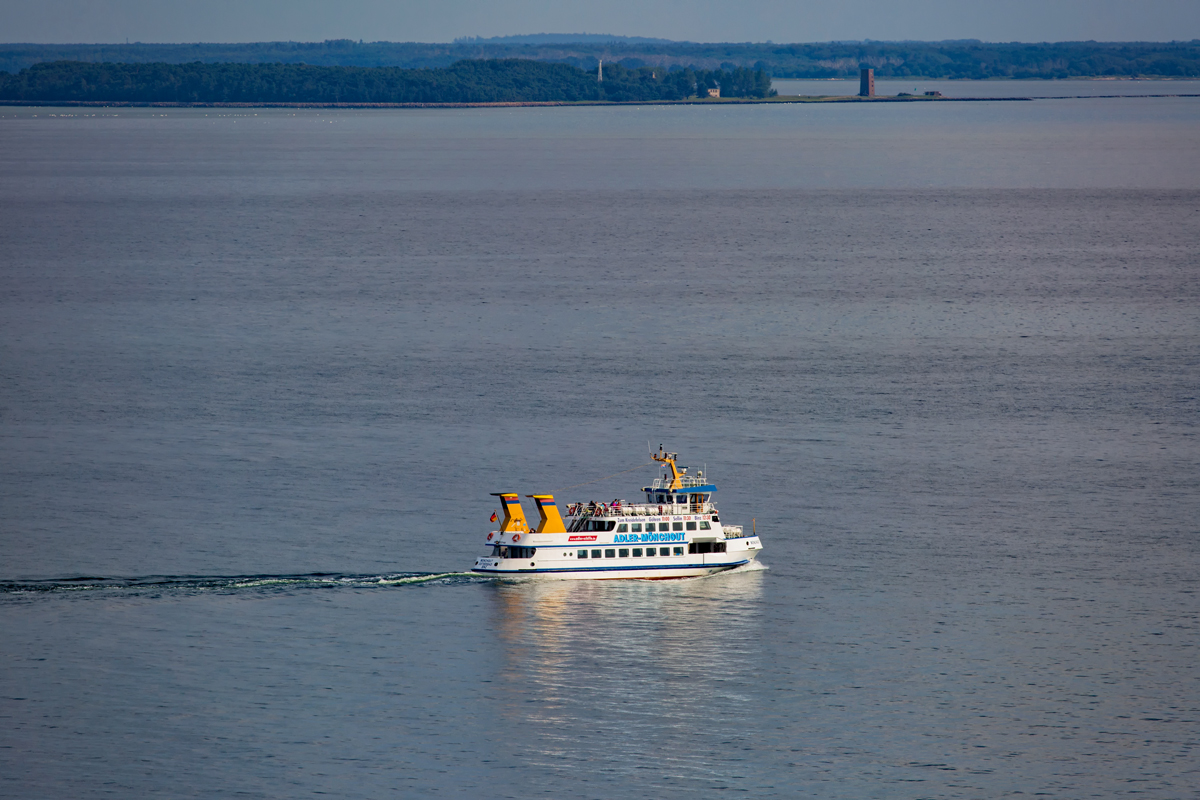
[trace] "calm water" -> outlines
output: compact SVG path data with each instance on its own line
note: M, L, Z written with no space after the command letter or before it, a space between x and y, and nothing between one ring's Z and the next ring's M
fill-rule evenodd
M1142 99L930 106L441 110L362 113L0 109L0 795L7 797L679 797L716 794L814 798L1193 797L1200 778L1200 485L1200 224L1200 100ZM496 583L461 574L480 553L495 490L557 490L644 463L647 439L709 469L726 520L758 525L766 568L686 582ZM559 494L563 500L632 498L649 468Z

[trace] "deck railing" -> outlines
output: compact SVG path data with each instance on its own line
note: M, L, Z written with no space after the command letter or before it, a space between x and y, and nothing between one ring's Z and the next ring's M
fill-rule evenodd
M701 476L687 475L682 475L680 478L681 487L686 488L707 485L705 481ZM669 479L663 478L658 478L653 481L650 488L653 490L668 490L673 482Z
M593 516L620 517L655 516L671 514L693 514L718 513L712 502L674 504L666 503L662 504L628 503L622 501L609 505L601 504L593 508L585 505L581 507L573 504L567 507L567 517L572 518L588 518Z

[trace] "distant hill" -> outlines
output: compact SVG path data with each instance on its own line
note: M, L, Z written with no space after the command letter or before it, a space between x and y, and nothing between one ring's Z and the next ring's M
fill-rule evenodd
M575 33L571 34L541 33L537 34L489 37L461 37L454 40L453 44L529 44L534 45L588 43L610 43L614 42L638 44L675 44L674 40L642 37L634 37L606 34Z
M594 69L599 59L633 68L644 66L708 70L741 68L760 69L778 78L831 78L856 76L861 61L874 66L876 77L953 79L1107 77L1200 77L1200 41L1163 43L1113 43L1079 42L1027 44L1015 43L993 44L970 41L930 42L850 42L797 44L660 42L614 37L572 42L473 40L442 44L330 40L322 42L270 42L235 44L0 44L0 71L15 72L38 63L67 60L116 63L267 63L335 66L428 68L445 67L463 60L523 59L568 64L584 70ZM528 37L509 37L523 40L558 34L539 34Z

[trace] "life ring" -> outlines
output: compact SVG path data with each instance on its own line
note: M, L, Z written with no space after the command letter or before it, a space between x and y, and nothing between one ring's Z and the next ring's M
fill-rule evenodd
M511 540L515 542L520 540L520 534L514 534Z
M487 540L490 541L493 539L494 533L489 533L487 537Z

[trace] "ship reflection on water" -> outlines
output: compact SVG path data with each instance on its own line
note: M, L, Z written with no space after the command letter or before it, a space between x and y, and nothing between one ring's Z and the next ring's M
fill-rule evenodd
M761 663L763 568L751 568L700 578L673 581L549 582L532 581L494 584L493 622L504 663L497 677L493 721L510 742L521 742L511 753L517 761L550 769L550 775L583 761L613 777L636 773L644 780L647 768L675 787L713 786L714 750L722 751L725 760L734 744L720 732L731 728L744 738L753 728L746 689L755 679L751 665ZM738 718L735 726L721 724L732 715Z

